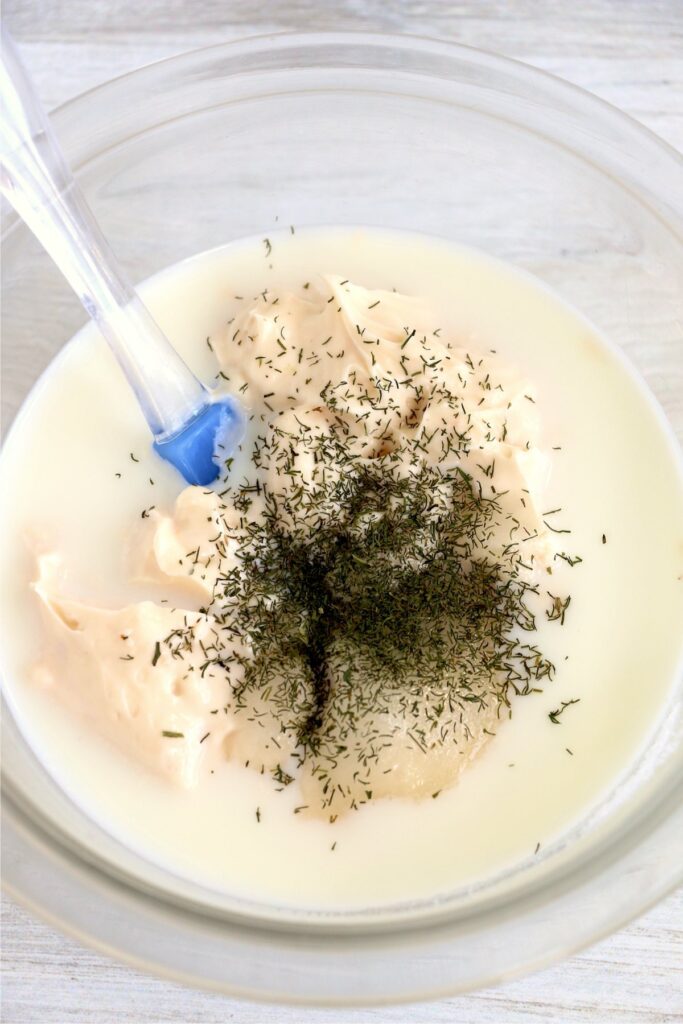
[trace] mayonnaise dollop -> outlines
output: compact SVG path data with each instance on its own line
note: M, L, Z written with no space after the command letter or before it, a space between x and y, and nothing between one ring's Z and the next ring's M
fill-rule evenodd
M225 581L241 572L240 552L251 527L263 516L270 496L279 495L284 529L302 503L316 498L319 518L343 514L320 499L347 470L333 455L340 445L357 464L390 463L394 474L409 476L424 466L463 473L480 497L497 501L499 513L486 542L486 556L497 559L524 544L524 569L531 588L548 566L554 550L540 511L550 462L539 446L539 425L532 386L500 362L495 352L475 352L444 334L432 312L420 300L387 291L373 291L329 275L315 287L307 282L301 294L267 292L211 339L224 389L239 395L250 413L251 458L235 479L232 455L225 458L223 483L216 490L185 487L172 508L151 511L142 524L131 524L133 578L156 588L168 586L187 595L186 609L150 599L115 609L92 607L67 598L59 591L59 553L41 556L35 590L43 608L48 640L35 674L95 730L150 768L183 786L193 787L226 756L282 776L297 747L275 716L265 693L245 711L235 706L234 695L251 654L248 639L231 629L229 612L215 610ZM461 707L457 742L424 750L410 742L410 729L384 708L372 727L394 736L363 776L365 790L370 776L375 797L432 794L452 782L493 733L502 708L496 702ZM361 799L352 761L340 762L337 779L348 804ZM299 781L311 805L320 799L319 774L304 762Z

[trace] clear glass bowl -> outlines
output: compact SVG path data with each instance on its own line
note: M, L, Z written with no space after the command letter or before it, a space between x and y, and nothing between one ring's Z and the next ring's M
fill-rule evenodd
M284 225L354 224L415 230L474 245L534 273L580 309L632 358L658 398L679 440L683 437L683 174L681 157L624 115L565 83L516 63L470 49L421 39L348 34L270 37L217 46L159 63L97 88L56 111L55 126L96 214L133 277L140 280L193 253ZM680 743L683 697L680 687L655 743L601 810L536 864L478 890L380 915L298 914L227 899L173 877L124 848L82 814L46 775L4 708L4 875L10 893L61 928L140 967L197 985L261 999L356 1004L425 998L481 986L541 966L601 937L650 905L683 877L683 749ZM85 319L72 295L23 227L9 218L4 243L4 416L10 420L42 370Z

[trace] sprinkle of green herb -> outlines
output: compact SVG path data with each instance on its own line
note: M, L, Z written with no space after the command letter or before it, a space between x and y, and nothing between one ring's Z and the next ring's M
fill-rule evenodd
M302 504L305 494L296 488L293 498L270 494L263 518L250 526L249 538L240 554L242 573L229 577L219 600L231 609L230 628L235 634L249 636L253 654L233 692L237 714L251 715L265 692L277 731L289 733L319 779L326 780L341 756L371 765L382 751L375 737L377 715L385 709L398 722L402 717L414 722L409 734L417 749L425 751L445 742L458 742L460 711L469 704L507 708L510 693L529 693L554 670L536 647L514 637L517 626L533 630L533 618L526 602L530 587L519 574L514 550L499 565L470 557L499 515L498 503L478 497L466 476L425 467L408 479L389 464L347 463L346 473L325 493L317 491L313 505ZM277 767L272 774L277 783L287 784L289 775ZM372 799L372 791L366 787L358 802ZM330 783L326 799L331 801L335 789Z
M572 556L564 552L559 552L554 555L555 559L560 559L564 561L571 567L581 563L583 560L580 556Z
M554 527L543 519L543 522L547 529L554 533L561 534L567 534L572 532L568 529L559 529Z
M495 717L509 716L512 697L538 693L555 668L533 641L537 598L550 598L546 619L563 623L571 598L549 594L533 575L533 540L537 535L512 517L493 487L495 460L481 454L481 479L491 481L487 498L479 481L462 467L476 464L472 416L496 381L468 354L461 378L463 394L452 394L443 382L441 351L406 325L393 372L383 369L378 337L359 324L355 340L367 355L371 386L351 368L341 380L332 373L319 395L327 426L317 428L298 408L298 383L308 387L313 366L339 357L329 337L306 351L289 338L274 318L278 354L254 356L265 382L290 360L294 374L288 420L281 420L282 409L267 403L277 392L264 389L250 461L241 478L230 472L234 460L225 459L222 505L209 553L196 549L185 556L193 574L210 568L217 580L211 601L201 612L211 617L216 636L200 672L224 668L230 681L230 706L236 715L264 730L267 748L287 749L286 767L253 763L279 787L291 785L302 765L319 784L322 803L333 822L344 806L356 807L373 799L373 771L383 771L386 750L393 742L411 743L414 757L469 741L474 728L481 739L495 734ZM432 398L447 411L440 424L423 416ZM171 656L182 655L191 627L169 644ZM355 773L351 786L338 783L336 769L342 764ZM492 536L510 541L493 554ZM312 466L310 480L300 469L303 463ZM570 566L581 559L561 553ZM489 440L498 441L498 431L491 426Z
M560 724L559 719L567 707L579 703L581 698L577 698L567 701L563 701L560 707L549 713L548 716L550 720L554 724Z
M279 763L271 773L275 782L284 787L288 786L294 781L294 777L283 770Z
M548 594L552 602L551 610L545 612L549 621L559 620L561 625L564 625L566 612L571 602L571 595L564 599Z

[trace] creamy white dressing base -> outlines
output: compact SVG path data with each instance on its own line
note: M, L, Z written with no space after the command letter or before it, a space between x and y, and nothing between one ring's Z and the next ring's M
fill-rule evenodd
M206 339L265 287L297 291L320 272L338 273L360 284L423 296L442 315L443 331L474 352L491 350L535 385L544 448L554 452L546 509L563 508L561 525L572 530L557 546L584 558L573 568L557 560L552 583L573 598L563 627L541 623L535 640L558 669L542 693L514 701L513 715L453 788L434 800L377 800L331 824L291 813L299 802L296 784L276 793L271 778L227 762L195 790L182 790L135 763L88 729L47 692L27 681L40 646L41 620L29 583L36 577L35 549L59 550L66 566L65 594L108 607L170 592L130 581L127 553L130 525L150 504L168 510L183 486L175 472L152 453L145 424L105 345L91 328L80 333L42 380L17 422L3 454L0 593L2 668L9 701L36 752L59 783L102 826L153 861L216 889L246 898L319 909L375 906L433 896L484 881L553 843L603 800L651 738L670 694L680 653L683 616L683 485L673 446L643 388L587 322L533 280L479 253L415 236L338 229L273 236L271 253L260 239L229 246L176 266L148 282L141 291L160 323L199 376L210 381L217 369ZM554 725L547 717L562 701L579 698Z

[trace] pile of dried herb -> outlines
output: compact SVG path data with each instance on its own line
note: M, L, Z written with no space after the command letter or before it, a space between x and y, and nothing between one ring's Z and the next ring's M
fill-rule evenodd
M441 761L446 785L459 771L443 761L454 750L468 760L509 710L511 695L533 692L554 668L532 641L536 613L563 623L570 599L539 592L536 558L548 530L561 533L543 520L526 485L529 453L534 446L536 418L528 389L487 356L472 356L424 325L396 328L392 305L408 312L406 297L373 293L330 277L330 294L298 299L263 292L256 312L231 323L216 348L225 382L251 368L239 392L249 391L254 410L251 463L244 478L236 480L231 458L226 461L225 521L210 558L218 558L221 569L209 611L222 633L223 649L206 655L226 668L232 691L230 707L254 729L243 750L250 765L272 773L277 785L288 785L296 775L317 780L323 807L355 806L372 798L379 777L395 771L417 793L415 752Z
M249 642L252 652L234 694L237 708L248 715L267 702L269 727L285 732L296 746L300 763L306 761L321 781L327 802L333 797L335 768L342 758L355 758L366 773L395 738L396 729L424 752L440 745L459 743L465 709L470 721L472 706L497 713L509 705L509 693L526 694L553 670L536 646L523 639L535 626L527 600L536 590L519 570L520 544L505 544L497 559L491 558L491 544L505 526L499 503L480 496L465 474L424 467L416 474L401 474L390 459L352 463L315 504L338 510L309 524L310 512L292 522L291 503L270 495L266 514L253 524L240 554L241 570L223 579L218 603L230 607L229 628Z

